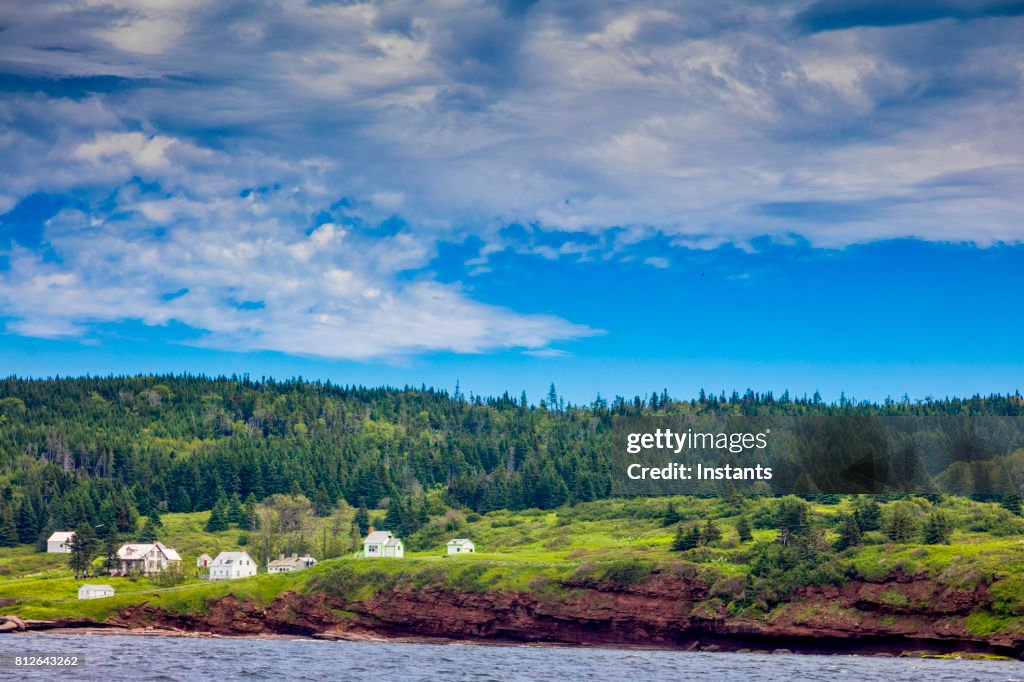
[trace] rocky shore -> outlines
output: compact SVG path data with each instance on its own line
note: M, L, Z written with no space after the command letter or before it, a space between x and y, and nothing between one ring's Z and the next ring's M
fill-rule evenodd
M173 613L144 603L125 607L104 622L81 619L42 621L0 616L0 632L52 631L67 632L109 632L187 636L287 637L350 640L446 641L644 647L684 650L889 655L906 654L1024 656L1024 635L998 633L984 636L970 632L966 617L991 602L984 584L970 591L953 591L930 580L896 577L876 582L854 581L842 587L807 587L794 594L791 601L764 619L730 617L721 599L712 599L712 587L698 580L660 574L632 587L605 583L565 583L553 592L459 592L436 586L388 591L358 602L319 592L306 593L284 592L265 606L231 595L209 602L201 612Z

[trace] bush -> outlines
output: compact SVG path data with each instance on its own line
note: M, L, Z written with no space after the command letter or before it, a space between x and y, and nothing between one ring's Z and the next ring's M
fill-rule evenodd
M609 562L605 567L603 573L603 579L620 585L631 585L641 582L650 575L654 567L652 562L633 559Z

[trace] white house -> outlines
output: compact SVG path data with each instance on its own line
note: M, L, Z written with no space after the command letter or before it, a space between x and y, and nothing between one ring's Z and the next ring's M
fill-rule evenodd
M224 580L242 578L253 576L257 574L257 563L244 551L236 551L232 552L220 552L209 566L209 580Z
M402 558L404 555L404 546L401 539L397 538L389 531L371 531L364 541L364 551L363 556L369 558L379 558L383 557L394 558Z
M475 553L475 545L470 539L452 539L447 545L447 552L449 555L454 554L471 553Z
M115 592L111 586L103 584L82 584L78 591L78 599L94 599L114 596Z
M289 572L301 570L308 568L316 564L317 560L309 556L299 556L294 553L287 557L283 554L280 554L278 559L268 563L268 573L275 574L273 573Z
M47 553L71 553L71 541L75 535L75 531L56 531L47 539Z
M120 564L119 572L122 576L133 571L149 574L159 573L170 566L175 565L180 565L181 557L175 549L167 547L158 542L152 543L133 543L124 545L117 551L117 557Z
M208 554L204 553L197 558L196 567L202 569L207 569L213 560Z

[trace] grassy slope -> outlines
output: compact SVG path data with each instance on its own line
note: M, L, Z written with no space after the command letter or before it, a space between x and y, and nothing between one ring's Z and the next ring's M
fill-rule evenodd
M159 588L145 579L104 578L96 580L113 585L118 594L110 599L78 601L77 585L66 565L66 557L40 554L27 547L0 550L0 612L35 618L82 616L103 619L124 606L143 602L175 611L202 611L208 600L231 594L266 604L284 590L309 590L311 581L320 590L327 584L349 590L348 597L361 598L387 586L437 584L466 590L557 590L559 582L582 570L608 572L630 560L642 560L645 566L691 563L710 581L748 574L752 545L738 545L733 528L737 513L722 500L674 498L679 514L695 523L709 516L715 518L725 537L717 548L703 548L682 554L669 551L675 528L664 528L660 518L666 499L607 500L554 511L497 512L447 524L440 518L408 540L423 551L408 551L404 560L334 559L301 573L213 583L192 579L174 588ZM1019 535L1000 536L960 528L949 545L889 544L867 545L842 560L847 575L875 580L898 570L909 575L924 571L949 585L972 586L986 581L998 603L995 612L977 612L966 621L971 631L983 635L1009 628L1024 629L1019 617L1024 614L1024 539ZM234 549L241 532L236 529L213 534L202 531L208 513L166 514L162 540L180 550L188 567L199 553ZM963 521L994 506L955 500L945 507L962 528L970 525ZM479 551L474 555L444 558L444 543L453 536L473 538ZM823 519L848 510L845 499L840 505L815 506L815 513ZM755 529L755 543L774 540L775 530Z

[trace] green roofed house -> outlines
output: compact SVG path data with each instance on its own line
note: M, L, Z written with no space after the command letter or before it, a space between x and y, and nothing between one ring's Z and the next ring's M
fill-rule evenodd
M404 546L401 539L397 538L389 531L371 531L364 541L364 551L363 556L366 558L402 558L404 555Z
M452 539L447 545L447 553L450 555L454 554L475 553L475 545L470 539Z

